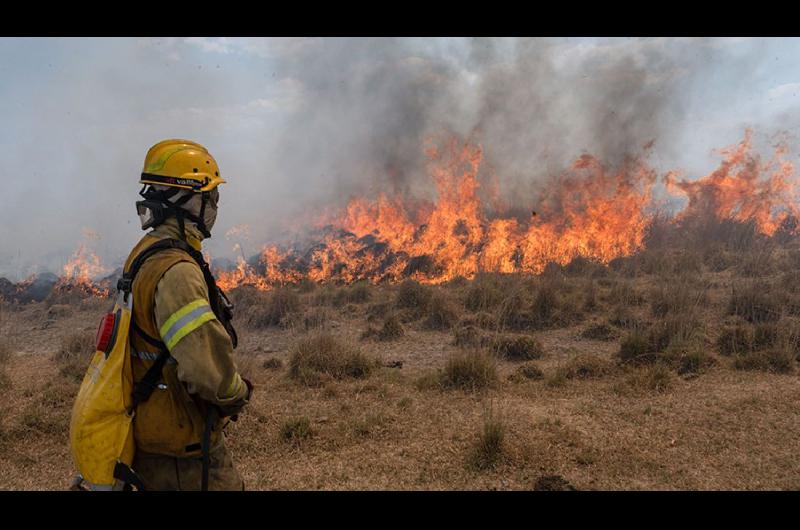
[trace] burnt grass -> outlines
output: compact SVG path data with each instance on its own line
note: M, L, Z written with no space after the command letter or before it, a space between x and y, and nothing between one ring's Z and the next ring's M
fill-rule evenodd
M236 362L251 375L256 388L251 404L228 430L231 452L250 489L671 489L796 489L800 484L787 478L800 476L800 461L786 456L800 432L793 411L800 365L800 243L764 243L744 229L727 227L712 241L652 244L648 250L604 264L582 259L550 265L539 275L485 273L436 285L409 280L399 283L316 284L308 281L264 292L246 286L232 290L240 341ZM103 310L43 302L3 306L0 341L0 385L5 403L0 408L0 458L9 463L0 473L0 489L60 488L73 472L63 434L68 432L70 408L93 351L95 326ZM486 411L489 399L499 404L495 411ZM28 447L50 448L35 454Z

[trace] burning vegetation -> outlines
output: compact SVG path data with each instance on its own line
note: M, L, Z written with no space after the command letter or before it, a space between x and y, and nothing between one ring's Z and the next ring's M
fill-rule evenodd
M373 202L363 197L353 198L341 212L318 224L316 242L306 248L282 249L273 245L265 247L255 264L240 257L235 271L219 271L220 285L227 289L249 284L265 291L275 286L307 280L318 282L350 283L361 280L396 283L409 278L426 284L439 284L459 277L472 278L480 272L541 274L549 262L565 266L577 259L606 264L641 250L651 243L730 242L737 237L770 237L783 241L797 235L797 181L793 165L785 159L787 148L779 145L772 159L764 163L752 148L752 133L748 130L740 144L720 151L724 159L713 173L692 182L671 171L661 178L645 161L646 156L627 159L613 170L588 153L577 158L567 170L549 180L525 214L497 207L503 203L495 186L487 186L488 200L479 193L482 184L478 177L484 155L481 146L452 139L440 148L428 147L429 173L438 194L435 202L381 194ZM670 194L686 196L687 204L682 211L667 217L657 207L652 190L661 181Z

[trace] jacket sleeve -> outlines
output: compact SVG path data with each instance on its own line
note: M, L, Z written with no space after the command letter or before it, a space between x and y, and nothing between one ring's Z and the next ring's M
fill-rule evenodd
M181 262L169 268L157 285L155 296L155 318L162 339L177 362L177 377L186 384L189 392L220 406L228 406L245 402L248 398L248 388L238 373L232 357L233 348L230 338L210 307L208 289L201 271L195 263Z

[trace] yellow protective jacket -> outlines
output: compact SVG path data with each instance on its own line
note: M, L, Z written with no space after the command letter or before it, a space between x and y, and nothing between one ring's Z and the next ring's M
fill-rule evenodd
M238 373L232 357L233 345L228 334L211 309L207 285L200 267L187 253L177 249L159 251L144 262L133 283L133 316L135 324L147 335L163 342L171 354L162 371L163 380L148 400L138 405L134 419L134 435L137 451L180 457L201 455L201 444L208 403L226 407L246 404L248 388ZM140 381L156 358L159 350L136 331L131 330L131 343L133 381ZM143 237L133 250L125 264L126 271L139 253L161 238L180 239L177 221L170 219ZM199 251L201 237L198 231L186 222L187 242ZM228 420L220 419L212 434L211 446L216 447L220 442L221 429Z

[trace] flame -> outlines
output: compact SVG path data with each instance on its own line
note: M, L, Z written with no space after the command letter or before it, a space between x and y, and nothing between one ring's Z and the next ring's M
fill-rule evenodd
M798 218L798 184L793 164L785 159L788 149L783 143L778 145L772 160L762 163L758 155L752 152L752 130L746 130L744 139L737 145L719 150L724 158L717 169L705 177L694 181L678 180L674 173L666 176L665 181L669 192L685 194L688 198L688 205L678 216L678 220L694 217L699 218L710 215L717 219L730 219L738 221L754 221L758 230L763 234L771 237L789 218Z
M104 297L109 294L108 286L100 285L93 280L101 275L106 274L110 271L103 265L101 259L89 249L86 243L81 243L62 269L62 273L53 289L62 292L66 291L79 290L95 296ZM84 235L89 239L95 240L99 239L97 233L84 228Z
M235 270L220 273L220 285L226 289L248 284L266 290L274 286L306 279L318 282L397 281L408 278L435 285L460 276L471 278L480 272L540 274L550 261L563 265L580 256L603 263L643 250L646 231L654 219L657 202L653 197L653 188L658 180L656 172L640 157L627 159L618 167L610 168L588 153L577 158L566 170L543 183L542 190L530 204L530 215L508 214L501 196L497 177L490 169L488 178L478 179L483 163L483 148L479 145L453 138L439 146L429 146L425 151L429 161L427 170L437 194L434 202L381 193L374 201L355 196L338 214L325 210L316 227L326 227L316 244L304 252L297 248L282 250L273 245L264 247L255 268L241 256ZM708 216L716 220L754 221L760 233L771 237L780 227L796 227L786 221L798 217L797 196L798 185L793 165L785 159L787 147L779 145L772 160L762 163L752 148L752 132L748 130L740 144L720 150L723 159L716 171L695 181L681 179L678 172L669 172L662 178L668 192L682 194L689 198L686 207L671 219L676 225L686 220ZM250 233L239 226L234 228L237 235ZM643 148L646 154L652 146L651 141Z

